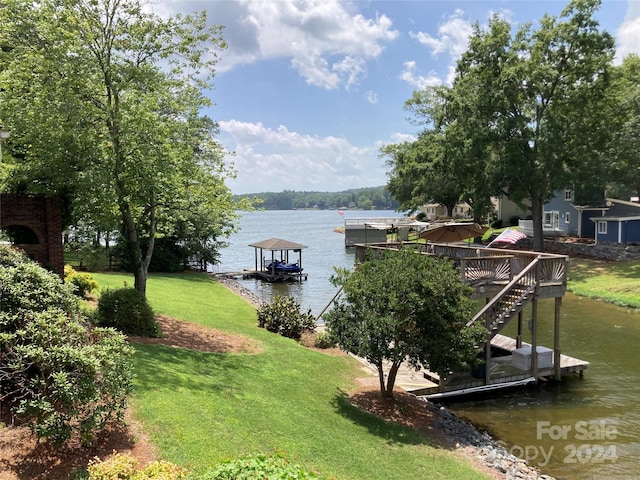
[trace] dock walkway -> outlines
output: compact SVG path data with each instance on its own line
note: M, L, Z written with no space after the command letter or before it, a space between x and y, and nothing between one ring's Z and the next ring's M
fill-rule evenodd
M407 392L430 399L436 399L486 391L513 388L537 381L528 370L523 370L513 366L513 352L516 348L516 340L510 337L498 334L491 341L492 346L503 351L504 355L493 359L494 363L491 373L491 384L485 385L484 380L473 377L471 374L459 375L455 377L454 381L446 385L446 389L442 392L439 385L440 376L427 370L413 370L405 361L398 371L395 385ZM565 355L561 355L561 375L576 373L582 376L583 371L588 368L589 362L578 359ZM538 368L539 377L552 377L555 373L555 369L553 365L547 368ZM377 375L377 369L362 358L357 358L361 363ZM523 341L522 346L531 346Z
M308 278L308 274L304 272L294 273L281 273L277 272L273 273L267 270L261 270L246 268L241 271L216 272L211 275L215 277L240 278L244 279L257 278L270 282L295 281L306 281Z

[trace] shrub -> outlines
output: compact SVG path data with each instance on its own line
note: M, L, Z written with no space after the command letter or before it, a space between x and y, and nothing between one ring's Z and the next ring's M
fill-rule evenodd
M59 276L47 271L29 259L25 256L0 255L0 332L13 332L29 318L34 312L43 312L50 308L73 312L78 311L79 299L74 295L72 286L62 283ZM0 246L0 251L8 249Z
M148 268L149 272L168 272L168 273L184 271L189 259L189 250L180 244L182 243L176 238L168 237L163 237L154 239L154 245L153 254ZM121 236L111 252L113 257L120 268L126 271L133 271L134 267L134 261L129 257L130 253L127 247L127 240ZM140 244L140 248L144 251L149 247L148 239L143 239Z
M129 454L121 454L119 453L106 460L100 461L97 459L91 462L88 467L88 480L182 480L187 478L188 471L184 469L168 462L160 461L155 461L148 464L144 469L140 469L139 462Z
M320 331L315 333L314 344L316 348L322 349L326 349L335 347L336 345L335 343L327 331Z
M65 265L64 270L64 281L69 284L73 285L75 288L75 294L81 298L86 298L87 296L98 288L98 284L89 273L83 272L78 272L69 265Z
M264 304L258 311L258 325L260 327L289 338L300 339L302 332L307 331L313 331L315 328L315 319L310 310L306 313L300 312L300 306L296 300L292 297L276 296L270 304Z
M502 227L502 223L503 223L502 219L498 218L497 218L490 223L491 228L496 229L498 229Z
M269 456L260 454L239 459L231 460L222 463L214 469L209 471L200 478L203 480L226 480L257 479L274 480L278 479L287 480L292 480L319 479L320 477L315 473L307 471L302 467L298 465L289 463L279 455Z
M83 443L89 443L98 431L112 421L121 419L126 405L126 399L132 389L132 365L130 360L133 350L126 343L124 337L111 329L91 328L78 307L79 302L69 285L65 285L58 276L43 269L23 256L17 256L0 246L0 352L0 402L30 427L37 437L51 440L56 446L65 443L74 433L78 433Z
M160 329L158 324L155 319L154 313L143 294L132 288L120 288L122 289L108 290L103 292L99 300L96 318L98 325L108 327L112 327L128 335L132 335L148 337L160 337Z

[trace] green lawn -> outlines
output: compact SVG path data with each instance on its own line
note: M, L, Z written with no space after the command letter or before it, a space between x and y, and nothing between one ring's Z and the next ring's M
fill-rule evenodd
M640 309L640 261L626 262L612 262L599 260L570 258L568 274L569 278L568 290L578 295L596 299L600 299L623 306L629 306Z
M454 479L486 478L450 452L432 447L428 438L410 429L387 423L352 406L346 394L355 386L354 378L363 375L358 363L349 357L333 357L304 348L295 342L257 328L255 310L242 299L202 274L151 275L146 295L156 312L251 337L261 343L259 354L214 354L157 346L137 345L135 395L132 402L137 417L142 421L163 458L198 472L225 459L252 453L282 453L288 459L318 472L325 478L348 479L405 479L409 478ZM102 288L119 287L126 281L130 286L133 278L129 275L93 273Z

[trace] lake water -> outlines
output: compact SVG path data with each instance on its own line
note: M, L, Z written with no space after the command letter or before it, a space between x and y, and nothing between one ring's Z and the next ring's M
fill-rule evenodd
M449 408L481 428L485 428L511 452L559 479L640 479L640 363L638 353L640 342L640 313L636 311L567 294L562 304L561 347L563 353L591 362L583 377L567 376L562 383L487 397L448 403ZM331 300L337 290L329 281L334 266L353 267L354 253L344 248L344 235L333 230L344 224L344 218L401 216L391 211L345 211L343 218L335 211L269 211L244 213L240 222L241 231L231 238L232 246L223 250L220 271L235 271L254 267L254 249L248 244L274 237L288 240L308 246L302 253L302 263L309 280L298 283L271 284L257 280L240 280L242 284L267 301L275 295L293 295L304 309L310 308L317 316ZM539 344L552 346L553 324L553 301L540 301Z

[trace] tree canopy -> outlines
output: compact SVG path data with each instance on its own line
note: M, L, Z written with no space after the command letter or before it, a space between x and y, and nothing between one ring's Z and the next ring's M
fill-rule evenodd
M612 84L610 91L611 99L607 118L614 127L614 132L608 153L612 161L614 184L627 188L636 195L640 195L640 58L636 55L630 55L614 70Z
M212 239L230 234L237 206L223 180L235 173L223 160L223 148L215 139L217 124L200 112L211 103L205 94L212 88L217 53L225 48L220 26L207 27L205 14L162 18L148 11L139 0L98 0L25 2L9 0L0 5L0 46L0 122L13 133L7 147L13 166L6 180L6 188L17 191L60 195L67 200L69 211L68 223L91 225L98 231L119 230L125 241L137 289L145 293L147 272L156 237L178 235L182 238Z
M448 154L445 158L466 197L478 202L478 208L487 208L489 195L501 193L521 204L528 204L532 211L534 227L534 249L543 250L542 212L544 204L558 188L588 182L602 171L602 155L606 148L611 130L605 126L606 119L598 114L605 101L615 40L608 33L600 31L593 15L601 2L597 0L573 0L558 17L544 15L536 29L530 24L523 25L513 33L510 21L495 15L485 29L475 25L468 49L458 62L454 81L450 87L432 87L416 94L405 104L426 126ZM403 175L393 154L391 160L392 174ZM419 188L427 192L436 187L429 182ZM406 182L418 184L424 180L410 177Z
M450 261L418 254L407 247L397 252L388 251L375 258L370 258L351 272L345 269L338 270L333 278L334 283L344 289L332 310L325 314L330 336L344 350L366 359L378 369L381 395L392 396L396 377L400 365L406 361L417 370L422 366L444 375L451 371L460 371L468 368L477 353L476 349L488 336L483 326L473 325L467 328L466 323L471 317L474 305L468 297L469 289L461 281L460 274ZM386 383L384 368L389 363Z

